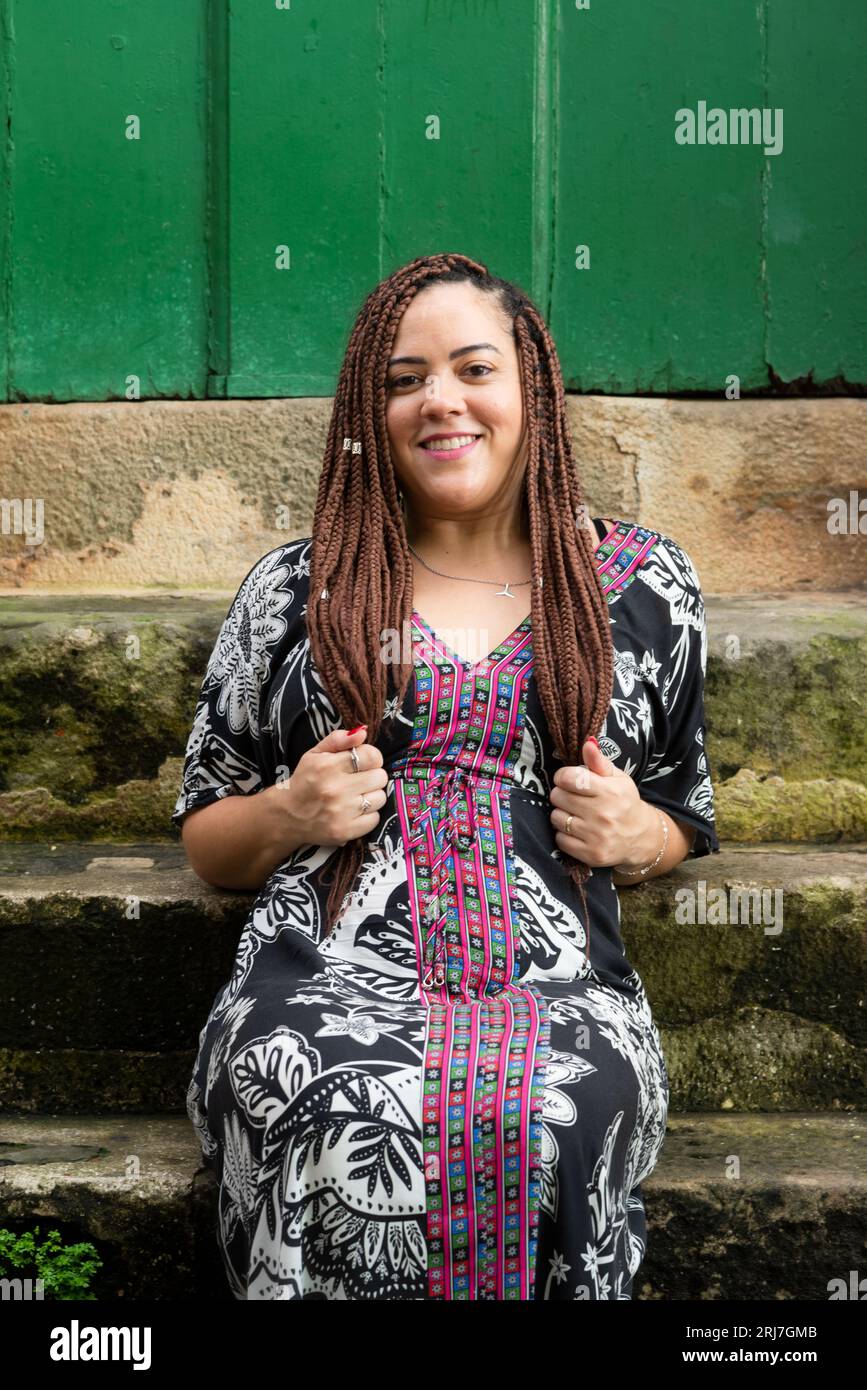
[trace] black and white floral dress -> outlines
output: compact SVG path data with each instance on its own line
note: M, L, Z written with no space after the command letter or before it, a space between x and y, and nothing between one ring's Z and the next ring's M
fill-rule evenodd
M618 892L607 869L595 869L587 884L589 922L553 837L550 795L557 762L536 690L529 616L483 660L469 664L413 613L414 676L402 706L390 699L377 741L389 776L386 801L352 894L332 935L322 937L331 848L304 844L273 871L254 901L240 939L232 976L218 992L202 1031L186 1103L207 1164L219 1178L219 1243L231 1288L238 1299L628 1299L647 1243L641 1181L653 1170L663 1143L670 1092L664 1058L642 981L624 956ZM697 830L693 855L718 851L704 734L705 612L696 571L684 550L661 533L619 519L610 529L597 520L596 565L608 600L615 657L615 692L598 738L602 751L635 780L643 797ZM310 539L284 543L261 558L245 578L226 616L203 681L172 822L226 795L249 795L290 775L300 757L341 723L312 661L306 629Z

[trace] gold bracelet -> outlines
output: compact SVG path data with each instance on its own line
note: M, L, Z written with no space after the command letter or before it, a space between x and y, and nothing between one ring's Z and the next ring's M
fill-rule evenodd
M663 830L663 845L655 859L640 869L622 869L617 866L613 866L612 872L625 876L644 876L662 860L668 845L669 833L668 822L657 808L657 814L662 824Z

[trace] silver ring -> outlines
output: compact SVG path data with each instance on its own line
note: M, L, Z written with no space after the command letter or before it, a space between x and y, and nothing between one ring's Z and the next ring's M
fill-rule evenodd
M356 748L352 747L349 751L352 759L353 767L353 772L357 772L360 770L359 761Z
M361 814L366 814L371 810L371 806L366 795L362 795L361 802L362 800L362 807Z

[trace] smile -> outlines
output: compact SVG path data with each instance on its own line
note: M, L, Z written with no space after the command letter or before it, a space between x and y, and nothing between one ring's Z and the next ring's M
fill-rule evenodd
M478 436L466 434L449 438L435 438L420 445L427 453L438 458L462 457L470 452L478 440Z

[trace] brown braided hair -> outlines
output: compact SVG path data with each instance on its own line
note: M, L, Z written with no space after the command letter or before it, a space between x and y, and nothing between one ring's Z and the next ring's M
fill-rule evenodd
M608 607L598 575L569 433L561 368L554 343L537 307L520 288L459 253L420 257L388 276L367 297L354 324L339 375L314 513L307 626L313 660L346 729L366 723L368 742L376 741L387 699L395 692L401 704L414 671L401 642L401 660L382 661L381 630L406 632L413 608L413 571L386 426L387 366L403 312L427 284L466 282L495 297L511 324L521 373L528 446L523 505L532 549L531 621L535 680L556 753L563 764L583 766L582 747L587 735L598 733L609 707L613 683L613 654ZM326 912L329 935L364 860L365 835L336 848L328 863L334 872ZM563 852L584 907L589 943L589 920L585 888L589 867ZM344 445L349 441L361 441L361 454Z

